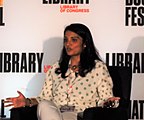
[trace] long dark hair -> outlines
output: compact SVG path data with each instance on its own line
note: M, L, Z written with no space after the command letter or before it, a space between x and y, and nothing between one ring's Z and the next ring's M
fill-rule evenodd
M83 44L87 45L86 46L83 50L80 56L80 65L79 69L78 74L83 77L95 67L95 60L99 60L102 61L97 50L94 45L92 36L90 30L83 24L77 23L73 23L66 27L64 31L64 36L67 30L68 32L68 30L73 32L77 34L83 38ZM62 78L66 78L65 74L68 68L69 61L71 56L67 55L65 47L63 46L62 52L60 57L59 64L60 67L56 69L55 73L60 74L61 72L61 76Z

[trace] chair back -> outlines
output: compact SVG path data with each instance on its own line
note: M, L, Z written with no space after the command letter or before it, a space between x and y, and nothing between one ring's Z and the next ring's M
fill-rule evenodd
M77 120L128 120L128 114L131 92L132 73L132 69L129 67L107 66L110 74L112 78L114 86L113 85L113 90L114 96L122 98L120 100L120 102L119 107L115 108L108 108L96 107L86 108L83 113L78 114Z
M114 96L119 97L120 97L122 101L126 101L128 102L130 101L131 91L132 75L132 69L129 67L125 67L119 66L121 67L115 66L108 66L108 69L113 81L114 87L113 85L113 90Z

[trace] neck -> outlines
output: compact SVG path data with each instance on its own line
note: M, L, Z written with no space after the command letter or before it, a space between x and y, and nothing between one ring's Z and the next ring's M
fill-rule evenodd
M74 56L72 57L71 57L70 61L71 59L71 65L78 65L80 60L80 56Z

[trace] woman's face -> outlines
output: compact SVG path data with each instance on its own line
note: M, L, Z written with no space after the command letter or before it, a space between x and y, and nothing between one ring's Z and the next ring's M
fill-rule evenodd
M83 45L84 47L83 42L82 37L81 37L77 34L71 31L66 31L64 38L64 44L66 51L69 56L79 56L81 53L83 49Z

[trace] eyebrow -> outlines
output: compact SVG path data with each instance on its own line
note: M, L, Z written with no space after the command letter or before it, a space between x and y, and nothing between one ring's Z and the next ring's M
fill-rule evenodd
M82 39L80 36L73 36L70 38L77 38ZM67 36L63 36L66 38L67 38Z
M72 36L72 38L81 38L78 36Z

